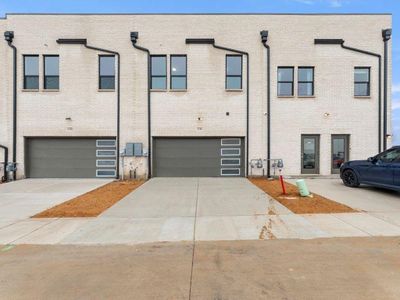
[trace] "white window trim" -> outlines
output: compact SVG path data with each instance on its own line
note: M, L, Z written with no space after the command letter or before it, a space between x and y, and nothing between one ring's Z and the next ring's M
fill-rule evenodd
M96 150L96 157L116 157L116 150L112 149L99 149L101 150ZM100 151L113 151L114 154L113 155L109 155L99 154Z
M221 158L221 166L240 166L241 163L240 158ZM223 163L223 160L236 160L239 162L236 164L229 164Z
M116 160L114 159L115 160L109 159L99 159L97 160L96 161L96 167L101 167L105 168L108 167L113 168L111 167L116 167ZM113 165L103 165L99 164L99 161L112 161L113 163Z
M240 176L240 168L221 168L220 175L223 176ZM238 170L238 174L223 174L224 169L225 170Z
M100 140L96 140L96 147L101 148L115 148L116 146L116 140L114 139L104 139ZM113 143L113 145L101 145L98 143L105 142L109 142L112 141Z
M221 156L240 156L241 154L241 149L239 148L221 148ZM238 154L223 154L224 149L225 150L239 150Z
M241 138L222 138L221 141L221 146L241 146ZM225 141L228 140L237 140L238 142L238 144L224 144L224 140Z
M115 177L116 175L116 170L114 169L97 169L96 172L96 177ZM99 175L99 171L108 171L106 172L112 171L113 173L113 175Z

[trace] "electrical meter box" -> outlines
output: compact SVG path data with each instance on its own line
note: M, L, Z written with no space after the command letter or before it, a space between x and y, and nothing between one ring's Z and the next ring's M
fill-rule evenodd
M126 146L125 152L125 156L135 156L139 157L143 156L143 144L141 143L127 143Z

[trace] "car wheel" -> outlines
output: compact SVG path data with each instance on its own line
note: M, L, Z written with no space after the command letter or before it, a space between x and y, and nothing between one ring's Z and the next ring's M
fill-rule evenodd
M358 187L360 184L358 178L356 174L353 170L349 169L343 171L342 178L343 184L349 187Z

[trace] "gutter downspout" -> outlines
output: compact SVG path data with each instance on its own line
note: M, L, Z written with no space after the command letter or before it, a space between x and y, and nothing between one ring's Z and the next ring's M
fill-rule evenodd
M8 180L7 166L8 164L8 148L6 146L0 145L0 148L4 149L4 173L2 179L1 177L1 182L7 182Z
M379 64L379 73L378 78L379 82L378 87L378 94L379 92L378 99L378 141L379 139L378 147L379 153L382 152L382 65L381 61L382 59L380 54L379 54L363 50L351 47L345 46L344 41L341 45L342 48L348 50L368 55L373 56L378 58ZM385 144L386 145L385 141L386 139L384 136L383 144L384 146L383 145L384 151L386 148ZM384 119L384 129L386 122L384 117ZM385 128L384 130L384 135L385 137Z
M148 178L152 178L152 147L151 122L151 79L150 81L151 75L151 69L150 50L146 48L136 45L137 40L139 35L138 32L131 32L131 40L133 47L139 50L147 53L147 100L148 122Z
M17 51L16 47L12 44L14 37L14 32L12 31L6 31L4 34L6 40L8 44L13 50L13 130L12 137L13 139L12 144L13 144L12 148L13 176L13 180L16 180L16 167L17 145Z
M249 161L249 108L249 64L250 66L249 59L249 53L243 51L225 47L216 45L215 43L211 43L214 48L227 51L244 55L246 56L246 73L247 71L246 78L246 168L245 166L246 173L246 177L248 177Z
M116 179L119 179L120 171L120 164L119 160L120 156L120 56L119 52L114 51L96 47L90 46L85 43L84 46L88 49L107 53L116 55L118 59L117 69L117 123L117 132L116 141L117 149L116 158L117 162L116 169Z
M388 138L387 129L387 99L388 77L388 42L391 38L392 29L385 29L383 30L382 31L382 36L384 43L384 85L383 106L383 150L387 150L387 136Z
M376 53L355 48L346 46L344 44L345 41L342 39L314 39L314 44L331 45L341 45L342 48L348 50L372 56L377 57L379 61L379 81L378 94L379 92L378 99L378 143L379 153L382 152L382 110L381 105L382 99L381 101L382 87L382 81L381 76L382 78L381 72L382 74L381 67L381 55Z
M267 50L267 167L267 178L270 178L270 170L271 148L271 96L270 89L271 91L270 84L271 82L270 77L270 46L265 43L267 43L268 35L268 31L261 31L260 34L262 38L262 43Z

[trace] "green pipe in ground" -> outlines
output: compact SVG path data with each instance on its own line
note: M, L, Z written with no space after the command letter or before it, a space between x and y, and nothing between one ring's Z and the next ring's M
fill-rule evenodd
M309 190L304 179L298 179L300 180L296 180L296 185L301 196L304 197L309 196L310 194Z

